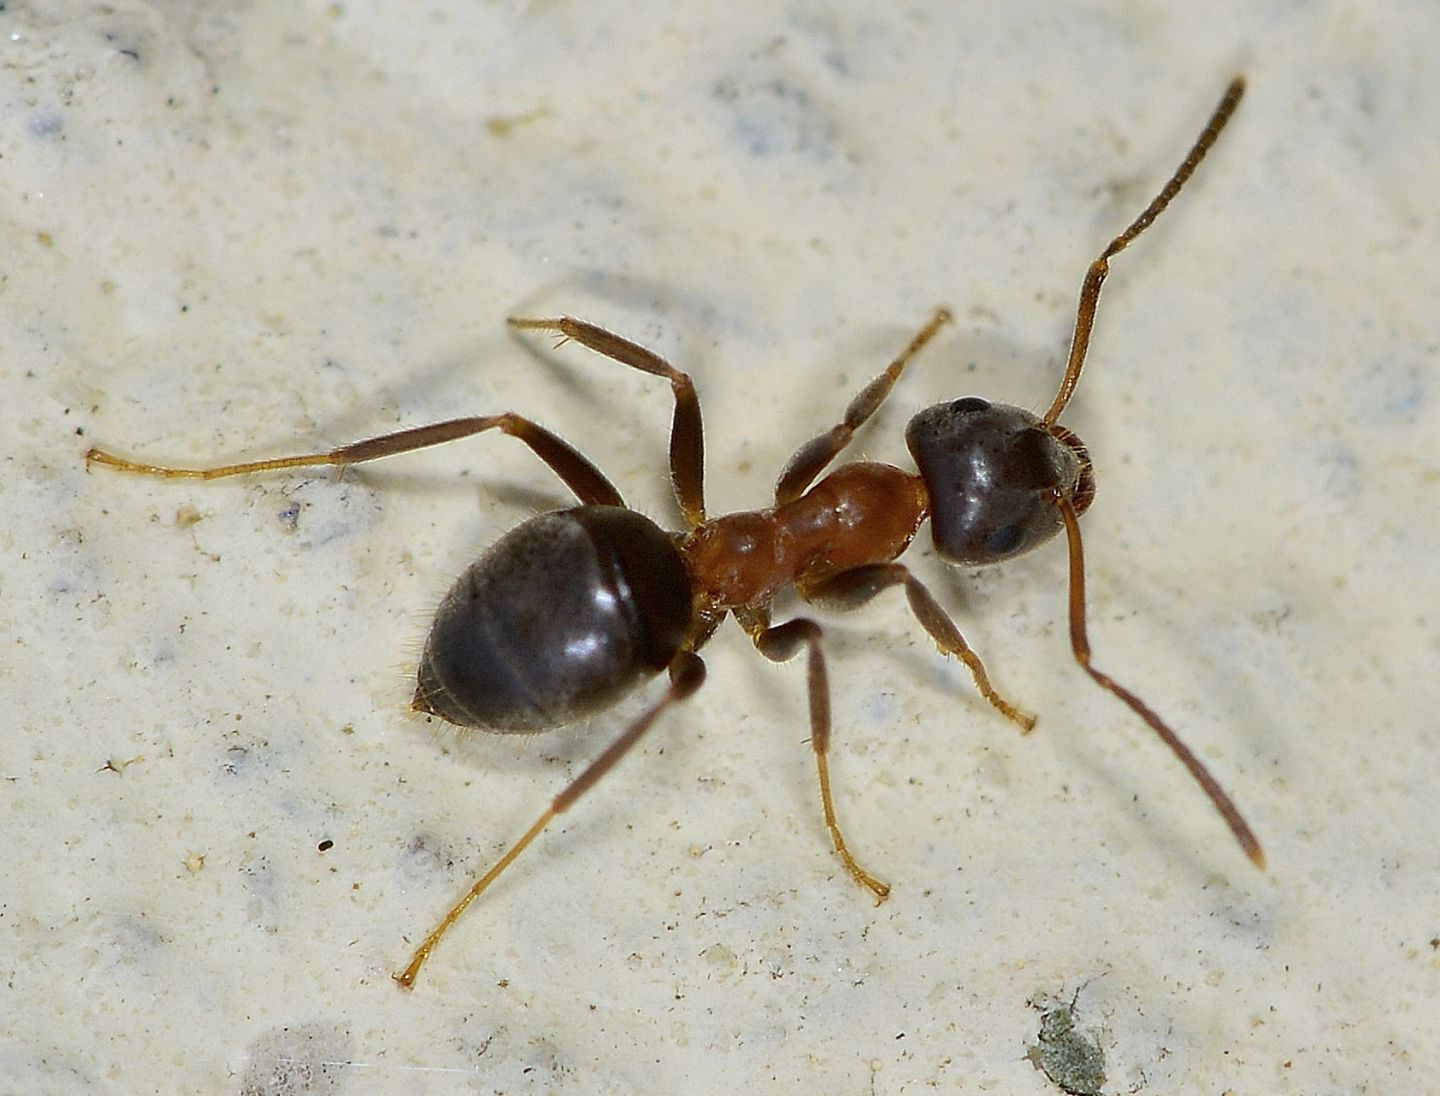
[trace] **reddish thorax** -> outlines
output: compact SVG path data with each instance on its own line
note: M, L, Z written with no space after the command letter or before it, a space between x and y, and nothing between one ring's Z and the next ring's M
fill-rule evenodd
M799 498L774 508L729 514L700 524L685 540L682 548L700 599L714 610L765 605L785 586L801 580L814 580L862 565L893 561L906 549L928 514L928 499L919 476L886 463L854 462L841 466Z

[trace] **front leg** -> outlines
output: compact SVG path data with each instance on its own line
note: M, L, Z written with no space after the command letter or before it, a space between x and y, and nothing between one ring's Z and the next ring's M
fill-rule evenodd
M910 362L952 317L948 310L939 307L929 321L885 370L864 387L850 402L840 423L801 446L788 461L777 482L775 495L776 505L783 505L801 496L827 466L848 446L854 434L879 409Z
M993 688L981 659L970 647L951 618L924 585L903 564L892 562L861 566L818 580L797 582L797 589L807 601L842 609L853 609L867 602L883 590L896 585L904 586L911 611L943 652L960 658L970 670L977 689L988 702L1027 733L1035 726L1036 717L1003 697Z

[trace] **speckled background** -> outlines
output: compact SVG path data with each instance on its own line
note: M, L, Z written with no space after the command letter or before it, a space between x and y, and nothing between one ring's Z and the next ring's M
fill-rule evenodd
M1436 808L1437 356L1440 15L1430 2L954 4L611 5L13 0L0 6L0 685L6 705L0 744L0 1090L12 1093L1055 1093L1033 1054L1044 1010L1064 1003L1107 1057L1107 1093L1387 1093L1424 1091L1440 1055L1440 809ZM705 404L712 509L760 505L793 447L824 427L940 303L957 313L855 450L899 463L907 415L965 393L1043 409L1054 392L1084 266L1165 179L1235 71L1251 83L1233 127L1173 210L1114 266L1085 380L1065 419L1092 447L1101 494L1085 520L1095 658L1165 712L1231 791L1265 841L1271 867L1255 871L1171 756L1070 660L1059 545L990 571L945 573L924 542L907 557L951 609L1003 689L1042 715L1028 740L993 713L890 595L853 616L825 617L835 696L837 800L857 854L897 887L878 910L842 873L819 818L799 665L767 665L730 626L706 650L711 683L539 843L457 928L410 995L390 983L416 939L643 701L580 726L529 740L450 736L404 711L429 610L477 550L565 493L520 445L492 436L337 474L284 474L204 485L84 471L86 446L195 463L304 450L455 415L518 409L589 452L641 510L675 524L663 469L669 402L664 383L505 333L506 314L574 312L640 339L693 373Z

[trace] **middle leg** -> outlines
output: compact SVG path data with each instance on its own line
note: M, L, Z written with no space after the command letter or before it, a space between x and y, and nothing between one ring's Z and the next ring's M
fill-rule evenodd
M703 478L704 461L702 416L698 397L691 378L648 349L594 324L565 316L552 319L512 317L506 322L514 329L548 331L561 337L560 341L573 340L608 358L646 373L666 378L670 381L675 402L670 441L670 463L672 483L677 501L688 524L694 527L705 522Z
M787 661L803 647L808 647L808 693L812 746L815 756L825 822L836 851L850 875L874 894L879 904L890 894L890 885L877 879L859 865L850 852L839 825L833 803L828 765L828 753L831 734L831 708L825 659L821 647L822 631L816 622L801 617L773 627L770 623L768 607L735 610L735 617L750 635L757 650L766 658L775 662Z

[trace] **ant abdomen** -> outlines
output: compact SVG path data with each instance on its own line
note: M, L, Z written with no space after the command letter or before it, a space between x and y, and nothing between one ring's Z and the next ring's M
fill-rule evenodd
M672 662L689 633L692 619L692 584L672 537L639 513L618 507L585 506L537 515L500 539L456 580L436 613L419 667L413 708L458 725L509 733L528 733L549 729L602 710Z
M1049 428L1038 416L1018 407L993 403L977 397L967 397L927 408L911 418L904 437L929 492L933 539L938 552L950 562L974 565L988 564L1019 555L1050 539L1064 527L1055 501L1065 497L1082 513L1093 496L1093 474L1083 445L1068 431Z

